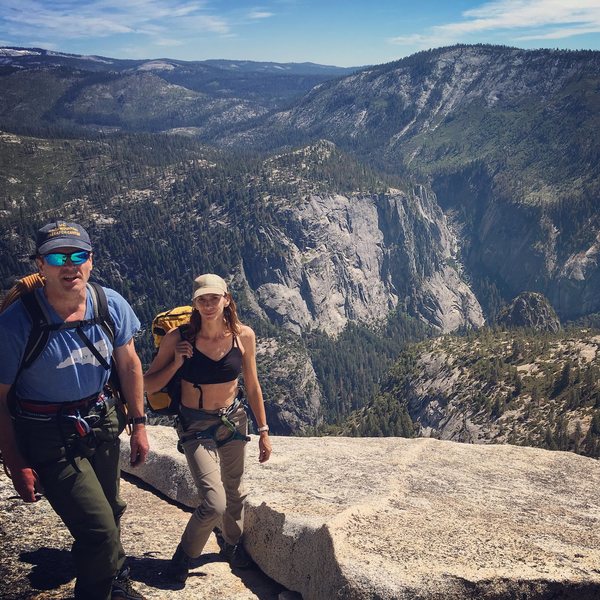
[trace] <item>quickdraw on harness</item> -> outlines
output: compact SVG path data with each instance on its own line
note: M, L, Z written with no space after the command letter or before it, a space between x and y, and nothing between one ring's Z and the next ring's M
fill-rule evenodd
M217 421L205 429L187 434L183 435L178 441L177 448L179 452L184 453L183 445L193 440L206 439L212 439L218 449L231 441L237 440L249 442L251 438L239 432L234 422L229 418L242 404L242 399L243 395L240 393L229 407L221 409L217 414L206 413L206 415L215 418ZM223 426L229 433L224 437L218 436L217 433Z

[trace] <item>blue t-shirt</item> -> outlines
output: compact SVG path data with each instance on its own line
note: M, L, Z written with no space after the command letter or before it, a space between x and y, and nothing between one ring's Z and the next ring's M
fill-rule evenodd
M109 377L109 372L104 368L78 335L75 329L51 331L47 345L30 367L23 370L16 385L17 396L24 399L52 402L68 402L88 397L102 390ZM0 315L0 384L12 384L21 362L31 328L31 321L22 303L17 300ZM140 323L133 310L124 298L113 290L105 288L109 310L115 326L115 348L127 344L140 327ZM82 330L103 357L110 363L113 347L108 336L100 325L87 324ZM61 319L47 301L42 289L36 289L35 293L46 307L52 323L63 323ZM92 301L88 292L85 319L93 319Z

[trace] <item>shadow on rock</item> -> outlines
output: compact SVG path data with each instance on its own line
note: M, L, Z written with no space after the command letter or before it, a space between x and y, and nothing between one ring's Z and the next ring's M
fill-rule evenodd
M75 571L70 551L50 548L41 548L31 552L24 552L20 554L20 561L33 565L32 569L28 576L32 588L40 590L49 590L58 588L75 578Z
M132 579L150 587L163 590L182 590L186 585L170 580L167 575L167 569L171 560L153 557L151 552L141 557L129 557L127 561L131 569ZM260 598L277 598L280 591L285 591L284 587L269 579L269 593L265 592L265 576L255 564L245 569L232 569L232 573L241 580L246 588ZM205 553L192 562L187 582L196 578L205 578L207 574L198 569L207 564L218 562L225 562L223 557L217 553Z
M308 522L301 524L297 522L294 527L289 526L286 515L270 508L264 501L260 506L254 507L246 513L247 519L247 527L250 553L258 558L258 567L266 574L286 587L308 598L343 598L349 600L365 597L360 589L354 589L355 583L343 572L338 562L330 528L325 524L316 527Z
M285 587L281 585L271 578L268 578L270 583L270 590L265 592L265 580L266 576L254 562L251 567L243 569L232 568L233 574L238 577L243 582L244 586L259 598L267 599L268 598L277 598L281 592L287 591ZM220 561L224 559L219 556Z
M131 575L133 580L158 589L171 590L177 590L182 589L186 585L170 580L167 575L167 571L171 559L154 558L151 551L142 557L128 557L127 562L131 569ZM208 553L202 555L192 563L191 569L196 569L204 565L222 560L222 559L217 553ZM205 573L195 570L191 570L187 578L206 577Z
M493 598L499 600L512 600L519 598L537 600L598 600L600 596L600 585L583 582L549 582L544 580L516 581L499 579L479 582L477 583L463 582L463 590L469 589L473 598Z

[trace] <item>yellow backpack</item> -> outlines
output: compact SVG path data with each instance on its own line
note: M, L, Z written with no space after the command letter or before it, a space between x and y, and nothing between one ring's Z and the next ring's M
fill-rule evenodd
M179 370L170 381L160 391L146 395L146 400L149 407L154 413L166 415L173 415L177 413L181 395L181 379ZM154 340L154 345L157 352L163 338L168 332L177 327L188 324L192 313L192 306L179 306L160 313L155 316L152 323L152 332Z

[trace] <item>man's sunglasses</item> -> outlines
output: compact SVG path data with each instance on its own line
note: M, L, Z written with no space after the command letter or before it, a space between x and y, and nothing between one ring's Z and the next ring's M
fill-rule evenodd
M51 253L43 255L43 257L46 263L52 266L62 266L66 265L68 259L74 265L81 265L88 261L92 253L88 251L77 251L70 253Z

